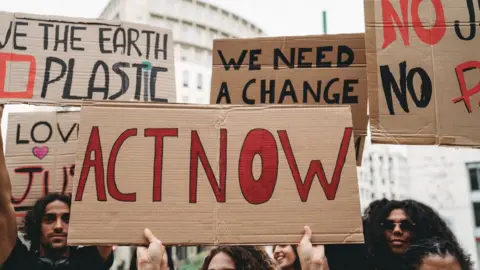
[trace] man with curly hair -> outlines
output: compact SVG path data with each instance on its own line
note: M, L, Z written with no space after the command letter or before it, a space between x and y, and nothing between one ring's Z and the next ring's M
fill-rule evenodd
M107 270L113 262L113 255L111 247L67 247L67 240L71 198L69 196L56 193L47 195L36 202L25 218L26 237L30 242L30 251L18 236L14 208L11 202L11 185L3 153L3 143L0 135L0 269L5 270L49 270L53 269L60 270Z
M363 216L364 232L368 260L370 265L369 269L380 270L392 270L399 269L402 264L403 256L412 243L419 241L436 237L445 240L461 249L456 238L453 233L442 218L430 207L417 201L411 200L406 200L400 201L383 199L372 202L365 211ZM465 254L462 250L461 254Z

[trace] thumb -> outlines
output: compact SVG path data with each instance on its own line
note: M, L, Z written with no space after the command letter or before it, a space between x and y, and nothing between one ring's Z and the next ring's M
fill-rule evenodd
M302 242L310 242L311 240L312 232L310 228L308 227L310 226L304 226L304 230L305 232L303 237L301 241Z
M160 239L159 241L147 227L144 231L144 235L150 243L160 243Z

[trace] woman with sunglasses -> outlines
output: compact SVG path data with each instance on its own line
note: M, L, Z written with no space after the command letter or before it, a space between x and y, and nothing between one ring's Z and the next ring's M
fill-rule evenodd
M412 200L399 201L383 199L372 202L366 210L363 217L364 225L364 233L367 251L367 255L370 266L369 269L376 270L392 270L399 269L402 264L402 257L412 243L426 239L438 237L456 245L459 245L457 239L440 216L430 207L422 203Z

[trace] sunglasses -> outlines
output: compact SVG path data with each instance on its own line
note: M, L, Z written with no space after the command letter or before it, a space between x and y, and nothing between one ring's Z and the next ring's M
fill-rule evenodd
M401 223L396 223L396 222L389 220L387 220L382 223L381 224L382 228L386 230L394 230L397 224L399 226L401 230L410 231L414 229L415 225L413 222L406 220L399 222Z

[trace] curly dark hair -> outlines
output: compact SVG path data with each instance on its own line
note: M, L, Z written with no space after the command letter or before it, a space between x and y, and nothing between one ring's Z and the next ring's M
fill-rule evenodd
M47 205L55 201L59 201L63 202L68 205L69 209L71 206L71 196L66 194L58 193L50 193L45 196L37 200L33 206L31 210L28 211L24 219L24 224L25 238L31 242L31 251L38 252L40 248L41 228L42 219L45 213Z
M472 269L473 264L470 259L459 246L444 239L437 237L433 237L435 238L425 239L417 242L411 245L409 249L405 253L403 257L403 270L417 270L421 266L422 262L427 256L432 255L438 255L444 257L449 254L455 257L459 263L461 268L465 270Z
M271 270L275 269L275 265L273 261L265 251L260 248L253 246L220 246L211 250L209 255L205 259L203 265L199 270L208 270L209 265L212 260L214 256L222 252L228 255L234 261L236 270Z
M296 245L290 245L292 248L296 257L294 262L292 266L293 268L293 269L297 270L301 270L301 266L300 259L298 254L297 247ZM277 245L274 245L273 247L273 251L274 251Z
M400 201L383 199L372 202L365 211L363 217L363 222L365 242L367 247L367 256L369 261L372 265L372 269L390 269L395 265L394 261L400 259L392 255L384 234L384 230L381 226L381 224L393 210L398 209L404 210L408 217L415 225L413 229L413 237L412 241L415 242L431 238L438 237L447 241L461 250L461 256L460 260L465 261L464 253L453 233L439 214L430 207L420 202L413 200L406 200Z

